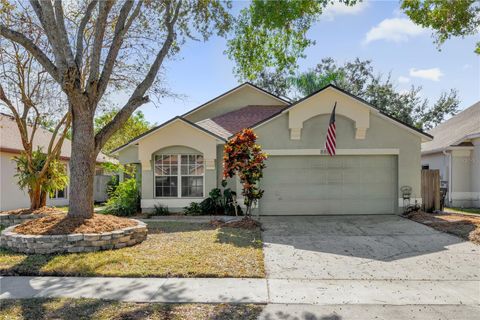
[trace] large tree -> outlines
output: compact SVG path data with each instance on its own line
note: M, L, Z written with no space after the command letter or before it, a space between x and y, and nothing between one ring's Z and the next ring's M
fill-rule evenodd
M63 166L58 162L63 142L70 125L70 114L68 108L65 108L66 102L62 95L58 93L59 87L52 80L31 54L16 43L0 38L0 110L11 115L17 126L23 149L22 154L14 159L17 164L17 176L21 188L27 191L30 201L30 209L35 210L46 205L47 194L64 187L66 183L66 177ZM38 141L37 133L45 122L56 123L51 128L52 134L47 147L42 149L37 149L35 141ZM33 37L33 41L36 46L42 46L39 30L33 27L29 30Z
M316 67L285 79L278 75L267 74L266 76L260 74L260 78L256 80L257 84L269 90L278 83L283 81L288 84L280 94L293 96L293 100L298 100L322 88L331 83L365 100L386 113L409 124L422 129L430 129L444 120L447 116L455 114L458 110L459 102L457 91L453 89L447 92L442 92L437 100L432 104L425 98L421 96L422 87L412 85L407 91L399 90L392 81L390 75L384 76L374 71L371 61L356 59L352 61L348 61L343 65L338 65L333 58L324 58ZM272 78L276 80L270 82Z
M480 2L477 0L403 0L401 7L414 23L426 28L432 28L435 32L435 42L440 46L448 39L452 37L463 37L469 35L474 35L479 33L480 21ZM480 42L477 42L475 52L480 55Z
M94 0L73 2L31 0L29 9L21 1L12 3L4 0L0 11L0 35L22 46L33 56L59 85L67 97L72 119L72 150L70 164L69 216L88 218L93 215L93 182L96 156L108 140L128 119L137 108L149 101L148 91L162 94L161 87L156 85L156 76L168 56L176 53L186 37L207 39L212 33L225 34L230 24L230 16L221 2L216 0L197 1L193 0L135 1ZM108 90L133 88L129 97L110 122L96 133L94 129L94 115L101 100ZM42 30L43 38L48 45L48 51L38 46L32 38L24 22L29 20Z

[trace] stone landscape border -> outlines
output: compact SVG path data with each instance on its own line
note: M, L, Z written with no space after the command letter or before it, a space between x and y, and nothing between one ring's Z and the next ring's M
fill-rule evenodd
M101 250L117 249L135 245L144 241L147 236L147 225L142 221L130 219L138 223L136 226L124 228L115 231L99 233L58 235L27 235L14 232L15 225L8 228L1 232L0 241L0 246L16 252L31 254L71 253L100 251Z
M47 216L47 214L8 214L0 213L0 226L7 227L24 223L24 222L40 218Z

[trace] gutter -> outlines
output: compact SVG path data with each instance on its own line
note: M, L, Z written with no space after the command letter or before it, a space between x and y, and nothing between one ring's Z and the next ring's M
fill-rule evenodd
M452 199L451 197L452 191L452 179L453 181L452 172L452 152L448 153L447 150L442 150L442 152L444 155L448 155L449 159L449 171L448 190L448 195L449 205L453 204L452 203Z

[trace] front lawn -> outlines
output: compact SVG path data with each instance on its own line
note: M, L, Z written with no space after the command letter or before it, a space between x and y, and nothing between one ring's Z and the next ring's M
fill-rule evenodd
M440 231L449 233L471 241L480 245L480 216L472 214L468 215L455 213L431 214L423 212L418 212L410 215L408 218L426 225Z
M444 208L444 211L447 212L457 213L466 214L480 214L480 208L459 208L455 207L453 208Z
M108 276L131 277L250 277L259 278L265 276L260 229L249 230L225 227L216 228L207 224L178 222L150 222L147 240L136 246L114 250L96 252L53 255L28 255L16 253L5 250L0 250L0 275L49 275L72 276Z
M148 303L135 303L111 301L92 299L53 299L42 298L38 299L6 300L0 301L0 320L27 320L50 319L73 319L72 316L76 319L98 319L102 320L111 319L153 319L178 320L182 319L199 320L213 319L220 320L239 320L243 319L252 320L257 319L263 307L262 305L251 305L207 304L170 304Z

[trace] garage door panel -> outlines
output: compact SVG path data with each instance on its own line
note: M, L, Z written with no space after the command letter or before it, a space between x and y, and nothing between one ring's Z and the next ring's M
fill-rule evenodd
M395 156L338 156L334 157L316 156L277 156L269 158L262 183L262 188L266 190L260 204L261 214L356 214L395 213L397 197L396 193L397 185L397 160Z

